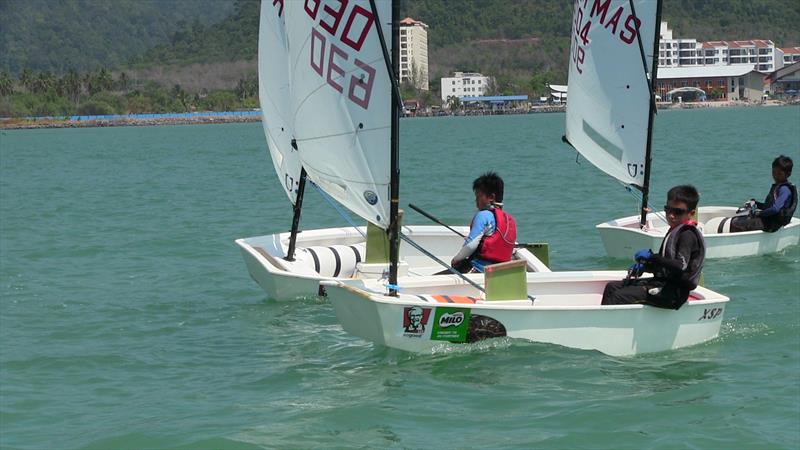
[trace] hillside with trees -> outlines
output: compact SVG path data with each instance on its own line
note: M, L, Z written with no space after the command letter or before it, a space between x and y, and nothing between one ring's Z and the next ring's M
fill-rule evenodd
M573 1L569 0L409 0L401 2L402 15L412 17L429 25L429 69L433 90L437 90L439 78L457 70L477 71L497 77L497 91L535 94L543 90L546 82L566 83L570 25ZM795 0L711 0L700 2L689 0L665 0L663 18L668 21L676 36L694 37L699 40L734 39L772 39L779 46L792 46L800 44L800 3ZM259 1L255 0L238 0L232 17L217 25L202 27L188 27L180 32L180 38L154 48L136 60L136 67L165 66L183 66L201 61L255 60L256 52Z
M232 1L204 0L0 0L0 70L16 75L24 69L64 73L70 69L79 70L119 67L158 44L168 43L177 31L192 26L208 26L229 16L233 9Z
M413 0L404 3L404 13L424 22L430 26L429 45L436 48L482 39L519 39L527 37L566 37L570 34L573 0L461 0L454 2L447 0ZM676 37L689 37L704 40L771 39L779 46L791 46L800 45L800 2L793 0L664 0L662 20L667 20L676 32Z

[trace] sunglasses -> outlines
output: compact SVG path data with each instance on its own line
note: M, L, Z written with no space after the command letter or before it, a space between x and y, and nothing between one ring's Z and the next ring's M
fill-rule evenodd
M667 205L664 205L664 211L669 214L673 214L677 216L680 216L688 213L689 212L687 209L681 208L674 208Z

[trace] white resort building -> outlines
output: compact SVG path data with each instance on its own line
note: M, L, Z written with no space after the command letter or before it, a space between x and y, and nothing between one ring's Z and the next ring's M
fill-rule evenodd
M780 49L783 53L783 57L784 67L800 61L800 47L790 47L788 48L784 48Z
M659 67L671 68L682 67L715 66L736 66L747 67L760 72L768 73L783 67L785 59L785 51L779 48L770 40L748 40L699 42L692 38L684 38L678 39L673 37L673 31L668 27L668 23L663 21L660 28L659 59Z
M400 82L410 82L419 89L429 91L428 60L428 49L427 32L428 26L424 23L413 19L409 17L400 21Z
M454 77L441 77L441 98L444 103L451 97L461 98L466 97L477 97L484 96L487 92L490 82L490 77L486 77L479 73L461 72L454 72Z

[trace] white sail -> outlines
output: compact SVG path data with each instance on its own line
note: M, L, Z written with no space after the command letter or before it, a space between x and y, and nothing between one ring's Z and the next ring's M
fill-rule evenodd
M381 24L387 46L391 47L391 6L388 0L376 0L380 25L374 17L368 0L353 0L346 2L334 0L284 1L287 30L290 44L290 82L292 90L294 132L302 162L310 178L335 199L366 220L386 229L389 222L389 190L390 176L391 84L377 30Z
M290 93L288 45L285 27L285 12L282 4L264 0L261 4L258 57L259 95L262 114L262 123L271 157L279 180L293 205L296 200L301 170L301 162L298 152L292 146L293 132L290 119L292 118L292 106Z
M627 184L643 186L650 98L648 78L652 65L652 54L656 28L657 0L634 0L635 16L629 0L576 0L571 35L571 56L568 81L569 91L566 118L566 138L584 157L601 170ZM643 59L638 40L639 36L645 55Z

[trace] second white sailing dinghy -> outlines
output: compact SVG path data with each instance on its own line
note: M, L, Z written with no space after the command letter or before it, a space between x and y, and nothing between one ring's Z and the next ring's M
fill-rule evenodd
M655 9L654 2L634 2L620 1L591 1L581 8L574 24L582 27L573 35L569 79L569 100L567 106L565 140L596 167L625 185L642 192L641 215L622 218L596 225L609 256L630 259L637 250L644 248L657 249L669 228L663 213L647 212L651 166L652 131L655 113L654 81L657 77L659 31L657 27L641 28L637 36L636 29L644 10ZM736 207L700 206L696 219L706 241L706 258L715 258L756 255L779 251L800 241L800 220L792 218L790 223L772 233L757 231L730 233L724 219L736 214ZM632 5L636 10L636 15L630 12Z
M346 331L374 343L413 352L426 352L441 346L476 342L484 339L500 337L516 338L623 356L681 348L710 340L718 335L728 297L699 286L690 293L689 301L678 310L667 310L645 305L601 305L603 291L608 281L623 279L627 273L620 271L602 271L527 273L521 261L511 261L486 267L485 275L418 277L400 280L399 292L387 292L383 285L373 280L323 281L340 322ZM622 1L603 2L611 8L608 18L619 22L618 34L625 28L624 40L636 40L640 31L643 41L652 46L659 8L654 0ZM609 30L596 22L587 24L591 2L576 0L573 40L581 39L580 48L582 63L591 64L586 56L598 51L613 59L622 49L606 45L602 42ZM582 69L586 74L594 69L585 64Z
M381 37L391 33L392 13L390 1L355 0L349 2L327 1L262 2L259 37L259 90L265 136L278 178L295 211L290 232L246 238L237 240L250 274L270 297L283 300L318 293L320 280L360 278L389 278L387 230L397 224L397 202L390 202L393 174L397 175L397 158L391 147L397 136L397 116L392 116L394 90L389 74ZM314 183L322 192L366 220L372 225L299 231L299 224L306 179ZM460 249L464 239L446 228L435 226L402 226L402 233L435 257L446 261ZM399 263L394 267L400 276L432 275L443 268L415 246L395 241L393 248L399 248ZM525 260L530 271L548 271L547 267L526 249L517 249L516 256ZM462 234L468 234L468 227L455 227ZM397 43L386 42L387 53Z

